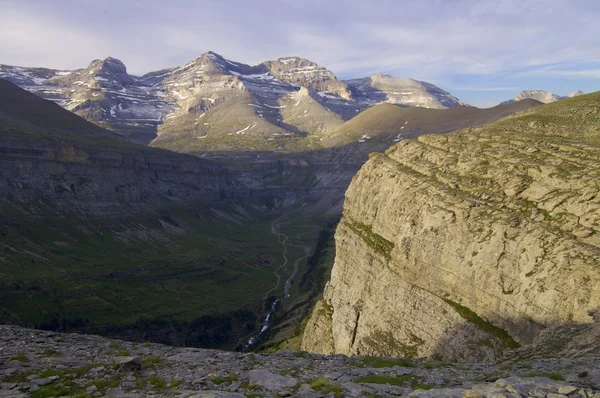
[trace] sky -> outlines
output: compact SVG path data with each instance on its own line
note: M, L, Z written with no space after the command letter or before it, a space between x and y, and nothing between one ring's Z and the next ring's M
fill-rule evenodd
M85 68L91 60L110 56L123 60L130 73L138 75L168 67L180 66L210 50L232 60L253 65L283 56L298 56L309 59L331 70L338 78L349 79L381 73L431 82L469 104L486 108L513 97L522 89L541 89L562 95L578 90L589 92L600 90L600 1L592 0L249 0L0 0L0 64L68 69Z

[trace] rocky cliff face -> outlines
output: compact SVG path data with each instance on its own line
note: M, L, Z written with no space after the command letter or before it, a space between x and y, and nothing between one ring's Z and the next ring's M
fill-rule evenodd
M343 217L336 233L336 259L331 278L325 291L325 303L313 315L305 332L304 347L314 351L373 355L433 357L452 360L492 360L508 349L532 342L537 332L553 325L589 323L587 311L600 306L600 189L598 168L600 95L596 93L541 106L493 124L444 135L430 135L400 142L385 153L373 155L354 178L346 194ZM330 342L317 345L312 337L317 332Z
M346 83L337 79L335 75L330 71L308 60L297 57L285 57L272 61L268 61L262 64L279 80L318 91L335 95L347 100L351 100L351 95L348 90Z

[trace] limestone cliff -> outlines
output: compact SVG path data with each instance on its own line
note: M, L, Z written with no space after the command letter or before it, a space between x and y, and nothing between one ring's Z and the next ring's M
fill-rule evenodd
M343 217L336 233L336 259L331 278L324 293L325 303L310 318L303 343L305 350L367 355L435 357L448 360L493 360L504 350L533 342L537 333L547 327L565 324L581 324L590 322L587 312L600 305L600 192L600 94L595 93L542 106L482 127L468 129L446 135L430 135L400 142L383 154L373 154L353 180L346 194ZM314 333L331 327L322 337L331 341L315 343Z

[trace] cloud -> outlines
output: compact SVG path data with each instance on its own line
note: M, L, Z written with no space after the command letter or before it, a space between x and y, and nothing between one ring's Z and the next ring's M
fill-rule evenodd
M100 1L90 0L3 0L3 11L0 15L0 63L67 68L84 67L93 59L110 55L123 60L131 72L138 74L183 64L210 49L236 61L252 64L287 55L303 56L329 68L341 78L353 78L378 73L412 77L420 80L449 82L448 86L463 87L465 92L501 91L516 86L514 78L542 77L551 78L596 79L600 68L600 2L592 0L375 0L368 2L305 0L232 0L225 2L218 0L171 0L167 3L157 0ZM575 70L570 65L587 65L586 70Z
M547 67L539 68L519 73L519 76L525 77L530 76L558 77L579 78L583 79L596 78L600 78L600 67L596 68L588 69L561 69L562 65L557 66L559 67Z

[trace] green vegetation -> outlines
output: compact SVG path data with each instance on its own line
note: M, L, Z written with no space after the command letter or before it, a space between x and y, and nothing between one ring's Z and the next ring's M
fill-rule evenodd
M118 349L116 355L119 356L128 356L130 355L129 350L125 349Z
M155 390L160 391L164 391L168 387L165 379L156 375L152 375L147 378L147 381Z
M514 349L520 346L506 331L486 321L480 317L474 312L468 308L448 299L443 300L448 304L462 317L469 322L475 325L480 329L492 335L500 340L504 348Z
M275 215L248 207L246 220L242 218L236 207L223 204L219 210L225 219L205 208L189 209L169 209L149 215L135 215L114 220L89 217L83 222L79 213L66 214L67 217L33 219L15 207L3 206L0 210L0 226L18 222L23 235L5 234L1 240L10 248L0 254L5 261L0 285L5 311L0 312L0 321L5 323L18 322L29 326L61 331L76 330L118 337L127 331L145 330L149 327L186 332L178 338L187 345L232 349L240 338L255 329L262 308L264 295L276 284L275 267L281 260L282 246L270 228ZM154 334L155 341L169 343L167 339ZM50 206L40 210L52 215L55 210ZM168 228L175 228L178 234L170 234Z
M328 380L322 378L318 378L320 379L313 380L308 383L312 389L319 392L324 395L333 393L333 397L339 398L343 397L340 386Z
M214 384L219 385L226 383L232 383L238 380L238 376L236 375L231 375L229 376L220 376L216 377L211 380Z
M142 359L142 366L145 368L149 368L159 366L163 363L163 361L160 357L154 356L147 356Z
M566 379L565 378L562 374L558 373L551 373L547 374L543 373L531 372L526 374L525 373L524 377L543 377L548 378L552 380L559 381L563 381Z
M442 367L446 367L453 366L453 364L448 362L438 361L434 361L436 362L427 362L423 364L423 368L426 369L437 369Z
M424 340L420 338L413 333L409 333L409 342L404 342L398 341L391 332L376 330L363 339L363 343L371 348L375 352L384 353L398 357L411 358L417 357L419 353L419 348L424 344Z
M10 358L10 360L22 362L29 362L29 360L27 357L24 353L18 353L16 354Z
M347 224L351 230L361 237L364 242L372 249L376 252L382 254L385 258L389 260L391 256L391 252L394 247L394 243L387 240L381 236L373 232L371 226L357 221L348 220Z
M93 380L83 385L74 384L73 380L85 376L91 368L98 366L97 364L73 369L54 369L38 370L21 372L11 376L6 377L1 381L11 383L21 383L26 381L33 376L36 378L41 378L58 377L58 379L52 383L39 387L39 389L30 393L31 397L45 398L62 396L77 397L92 397L86 391L87 388L93 385L97 387L100 393L104 394L107 389L117 387L120 383L122 375L118 374L111 375L107 374L102 377Z
M43 351L42 355L46 357L60 357L63 355L59 352L48 348Z

